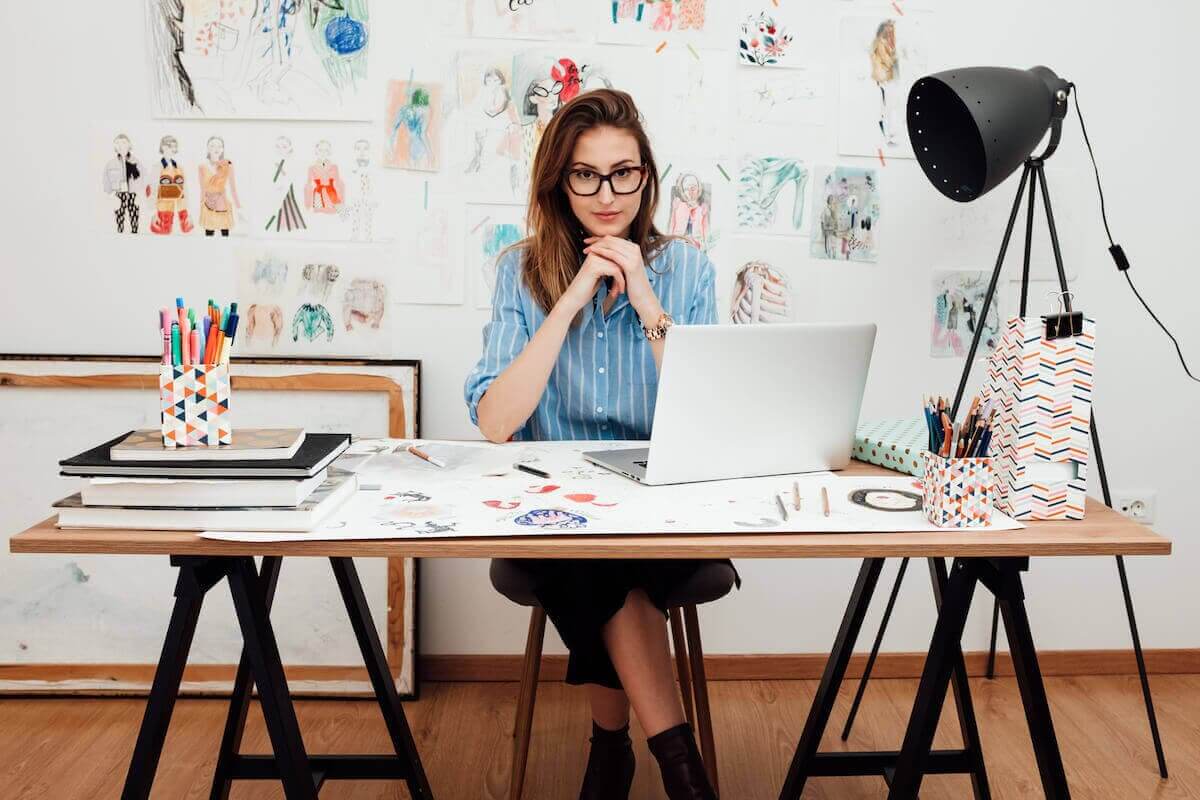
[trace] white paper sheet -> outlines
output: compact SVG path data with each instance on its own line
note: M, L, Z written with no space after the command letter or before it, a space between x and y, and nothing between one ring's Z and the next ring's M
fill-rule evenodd
M828 472L651 487L642 485L583 460L582 451L639 445L631 442L545 442L496 445L455 442L419 442L420 449L447 463L442 469L406 452L407 440L379 439L355 442L356 452L374 454L356 467L361 489L319 529L304 533L203 532L204 538L254 542L431 538L581 534L779 532L885 532L942 530L926 521L920 509L920 482L909 476L840 477ZM783 520L776 495L789 498L795 481L802 494L800 511L789 504L787 519ZM1023 525L995 511L989 530L1015 530ZM511 467L517 460L550 473L548 480ZM821 487L828 489L832 514L823 515Z

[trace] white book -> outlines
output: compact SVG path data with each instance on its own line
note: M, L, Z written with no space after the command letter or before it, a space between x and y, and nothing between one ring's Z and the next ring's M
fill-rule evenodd
M232 432L232 442L226 445L169 447L163 445L161 429L142 429L133 431L120 442L111 446L109 456L112 461L133 461L276 460L291 459L305 440L305 430L300 428L273 429L269 428L235 428Z
M147 507L168 508L277 507L294 508L302 504L326 480L328 471L324 470L309 479L261 479L247 480L225 479L192 479L97 477L85 483L80 493L84 507Z
M261 507L189 508L118 507L85 507L78 492L54 504L58 512L57 528L100 528L130 530L178 530L193 531L216 530L301 532L317 528L358 489L355 475L337 475L329 478L298 507L289 509Z

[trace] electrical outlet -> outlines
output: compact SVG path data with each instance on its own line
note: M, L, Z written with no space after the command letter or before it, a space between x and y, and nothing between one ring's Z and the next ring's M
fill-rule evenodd
M1114 493L1113 497L1115 510L1136 521L1145 524L1150 524L1154 522L1156 506L1156 492L1149 490L1128 490Z

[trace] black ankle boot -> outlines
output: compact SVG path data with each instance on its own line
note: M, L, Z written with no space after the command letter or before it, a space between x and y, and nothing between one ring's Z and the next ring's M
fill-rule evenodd
M593 721L590 753L580 794L580 800L628 800L635 770L635 758L628 732L628 725L615 732L602 728Z
M664 787L670 800L717 800L717 796L708 778L690 724L685 723L648 738L648 747L657 760L662 774Z

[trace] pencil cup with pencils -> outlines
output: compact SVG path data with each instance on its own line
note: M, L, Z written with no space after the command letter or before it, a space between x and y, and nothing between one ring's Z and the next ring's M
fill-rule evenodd
M164 306L159 312L158 338L162 355L159 383L162 440L164 447L232 445L230 409L231 386L229 372L230 355L238 325L237 302L223 309L210 299L205 310L197 314L195 310L185 308L183 298L177 298L175 310Z
M990 523L993 501L994 476L991 457L951 458L924 450L923 507L927 520L940 527L970 527L985 526Z

